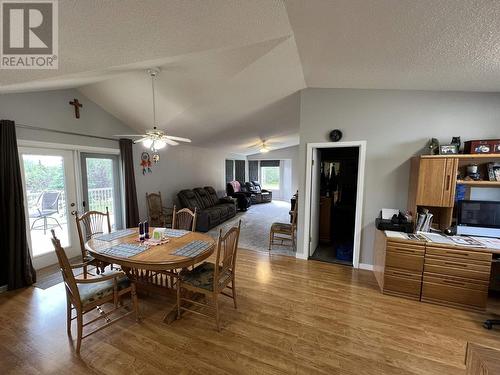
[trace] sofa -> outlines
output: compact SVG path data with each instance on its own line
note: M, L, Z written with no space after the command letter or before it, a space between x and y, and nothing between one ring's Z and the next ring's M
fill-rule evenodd
M238 209L242 211L246 211L250 207L252 203L252 193L247 191L245 187L241 185L241 183L237 181L232 181L226 184L226 192L228 196L238 199L237 200Z
M249 182L245 182L246 190L252 193L251 200L252 198L252 204L264 203L268 203L272 201L272 192L268 190L263 189L258 181L253 181Z
M197 218L196 231L205 232L233 217L236 215L236 204L234 199L229 197L219 198L214 188L209 186L203 188L199 187L192 189L187 189L181 190L178 194L178 198L182 207L191 209L192 210L197 209Z

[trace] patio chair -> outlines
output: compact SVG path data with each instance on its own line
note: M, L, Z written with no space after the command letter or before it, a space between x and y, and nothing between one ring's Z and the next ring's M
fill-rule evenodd
M47 230L53 228L58 225L62 230L62 228L58 220L54 217L51 216L59 212L59 200L61 195L61 191L44 191L38 197L35 211L30 212L29 218L35 219L31 226L31 230L43 230L45 235ZM56 222L49 228L48 219L54 220ZM35 224L43 219L43 224L35 227Z

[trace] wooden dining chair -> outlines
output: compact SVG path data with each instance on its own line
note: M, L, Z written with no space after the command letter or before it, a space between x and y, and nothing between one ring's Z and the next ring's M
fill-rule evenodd
M214 317L191 308L191 306L199 306L214 310L217 329L220 332L219 308L218 301L219 293L233 299L234 308L237 308L235 284L235 271L237 250L240 232L241 220L240 220L237 227L233 227L223 236L221 228L217 246L216 263L205 262L197 266L192 271L184 271L180 273L177 285L177 318L180 319L182 310L209 317ZM190 297L194 293L201 293L210 299L213 304L199 302ZM231 294L226 293L225 289L231 290ZM182 291L186 292L183 297Z
M135 314L137 322L140 319L135 284L131 282L123 272L119 271L110 271L102 274L94 278L82 279L75 278L73 271L74 266L70 265L65 252L55 234L54 230L52 230L52 242L57 256L65 287L67 303L67 334L71 337L71 322L76 319L77 323L77 338L76 353L79 354L82 340L94 333L101 330L131 314ZM89 325L97 322L103 318L107 321L99 327L83 335L83 328ZM83 320L84 315L96 309L99 316L84 323ZM130 294L131 299L130 303L125 305L121 303L122 296ZM110 310L105 312L102 306L107 303L112 303L114 307ZM126 312L110 320L111 315L120 311ZM72 317L74 309L76 312L76 316Z
M269 237L269 251L272 251L272 246L278 244L284 246L286 242L286 244L294 249L296 245L296 238L297 216L298 199L297 197L292 214L292 222L288 223L274 222L271 226Z
M162 201L161 192L156 193L146 193L146 198L148 210L148 222L151 227L171 227L172 223L172 208L164 207Z
M77 211L75 213L75 217L77 229L79 237L83 268L83 274L84 278L87 278L89 265L95 266L97 273L103 272L106 266L108 265L93 258L88 252L85 247L85 243L95 236L104 233L104 228L106 225L107 233L111 232L110 213L107 206L105 213L97 211L89 211L80 216Z
M178 211L176 210L176 206L174 206L173 210L172 229L181 229L191 231L196 231L197 209L195 208L194 212L188 208L184 208Z

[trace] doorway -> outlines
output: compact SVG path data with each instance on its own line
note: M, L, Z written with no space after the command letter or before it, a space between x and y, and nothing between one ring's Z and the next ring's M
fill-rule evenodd
M19 146L19 152L23 184L25 195L25 210L28 241L35 269L39 269L57 263L57 259L51 240L51 230L54 230L69 258L81 255L81 250L74 215L74 211L83 212L91 210L105 212L108 206L112 230L123 228L123 217L119 155L115 154L80 152L75 149L70 150L53 147L34 147L30 146Z
M344 264L359 268L360 241L364 180L364 172L366 149L366 140L357 142L317 143L307 145L307 164L305 194L305 218L304 247L309 258L324 261Z
M57 259L51 241L51 230L53 229L70 257L80 254L78 237L71 212L76 209L77 203L76 185L73 153L67 150L28 148L20 148L20 160L25 196L25 207L28 241L33 261L33 265L37 269L56 263Z

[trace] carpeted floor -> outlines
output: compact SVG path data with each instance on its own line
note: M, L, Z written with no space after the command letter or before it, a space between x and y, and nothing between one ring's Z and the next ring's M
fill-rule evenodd
M223 228L223 232L232 226L237 225L238 220L242 219L239 243L239 247L255 251L268 252L269 235L269 231L273 222L280 222L289 223L290 219L289 213L290 207L290 202L276 201L268 203L253 205L245 212L240 212L232 219L214 228L207 233L215 238L219 235L220 228ZM295 256L295 250L288 246L274 245L271 254Z

